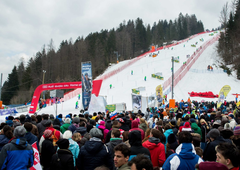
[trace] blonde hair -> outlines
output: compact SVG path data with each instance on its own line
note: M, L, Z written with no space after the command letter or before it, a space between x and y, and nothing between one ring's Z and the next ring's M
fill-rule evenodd
M77 132L73 134L72 139L77 142L79 142L81 139L81 134Z

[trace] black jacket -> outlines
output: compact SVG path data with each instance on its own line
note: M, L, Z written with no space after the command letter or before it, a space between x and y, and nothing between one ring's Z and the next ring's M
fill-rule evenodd
M99 166L104 165L110 169L111 170L113 169L113 160L111 156L111 153L108 147L100 141L96 141L90 140L91 141L87 141L84 146L81 147L78 158L76 162L76 163L78 170L92 170Z
M118 128L124 130L125 131L129 131L130 129L128 124L127 126L126 122L124 125L123 123L121 127Z
M40 139L43 134L43 133L45 130L46 129L45 124L47 121L48 120L42 120L41 122L37 124L38 131L39 133L39 137L38 135L39 139L40 141Z
M56 154L55 153L52 157L51 166L51 170L74 170L74 165L73 156L70 150L66 149L59 149Z
M123 143L122 139L117 139L119 138L114 139L113 137L112 141L110 138L110 142L106 143L106 144L108 147L112 155L112 159L114 156L114 147L118 145L119 144Z
M219 144L225 142L232 143L231 140L227 139L225 139L221 136L218 137L213 141L207 144L207 145L204 151L203 156L204 161L216 161L216 154L215 147Z
M42 145L42 149L40 158L40 162L43 167L44 165L44 168L50 167L51 163L52 156L56 153L56 150L57 148L53 146L53 142L52 139L50 139L46 138L43 142Z
M131 132L130 131L128 138L129 136L129 142L131 146L130 151L131 149L130 157L131 159L139 154L143 154L147 156L150 160L151 158L151 157L150 153L148 149L142 146L141 133L140 131L136 130Z

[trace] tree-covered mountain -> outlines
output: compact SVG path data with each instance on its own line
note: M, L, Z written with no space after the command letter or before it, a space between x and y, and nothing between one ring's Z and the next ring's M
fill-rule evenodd
M204 27L202 22L197 20L195 15L184 15L180 13L177 19L168 21L166 20L160 20L152 25L154 26L144 25L143 19L137 18L136 20L122 21L116 29L106 30L102 30L99 32L90 33L86 38L78 37L74 42L72 39L68 40L63 40L60 44L59 48L55 50L53 40L50 41L49 45L45 46L31 58L26 66L24 66L23 61L20 61L18 66L15 66L7 81L3 85L2 98L4 104L13 104L24 103L30 101L32 97L35 88L43 83L43 70L46 70L44 83L81 81L81 62L91 61L93 78L104 72L110 63L116 63L117 59L115 52L116 50L120 55L119 59L120 61L136 57L143 53L149 51L152 45L157 45L159 48L165 42L171 43L174 40L180 40L188 37L191 35L204 31Z

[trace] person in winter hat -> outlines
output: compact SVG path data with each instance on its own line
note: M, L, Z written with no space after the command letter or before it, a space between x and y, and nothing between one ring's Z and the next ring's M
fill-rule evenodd
M9 143L3 146L3 147L0 154L0 169L27 169L33 166L34 160L34 154L33 149L31 145L27 143L26 139L24 137L26 133L26 129L22 126L19 126L14 129L14 133L15 139L14 139Z
M237 125L234 129L233 133L235 134L231 137L231 138L233 142L238 148L239 150L240 148L240 125Z
M189 131L184 131L179 133L179 144L180 144L177 148L175 153L169 156L165 162L162 168L165 170L175 169L182 170L190 169L194 169L196 164L204 161L197 155L193 145L192 142L192 136Z
M197 124L195 119L191 118L190 120L191 124L191 128L194 132L195 133L199 134L201 137L202 139L202 133L201 129Z
M220 133L218 129L212 129L212 131L211 129L207 135L208 137L209 135L210 141L207 145L204 151L203 155L203 159L206 161L215 161L216 159L216 154L215 147L219 144L225 142L231 143L231 140L227 139L224 139L221 135L220 137Z
M162 167L162 166L166 159L165 150L165 148L163 144L161 143L160 138L161 133L160 131L156 129L152 129L150 133L150 137L147 141L142 144L142 146L148 149L150 153L151 157L151 162L152 160L153 167Z
M70 130L66 130L68 131L65 131L63 135L63 139L68 139L69 141L69 147L68 149L72 152L74 163L74 167L76 167L76 165L75 161L78 157L79 151L80 151L79 146L72 138L72 132Z
M70 118L66 118L63 125L60 127L60 132L63 134L67 129L68 131L68 127L71 126L71 119Z
M131 150L129 161L133 158L139 154L143 154L150 159L151 157L150 153L148 149L142 146L141 136L141 132L136 130L131 132L130 132L128 136L129 142L129 143L131 146L130 150Z
M170 134L168 137L167 149L166 154L166 158L168 158L171 154L175 153L175 151L179 144L178 143L175 135L174 134Z
M181 131L185 131L192 132L192 130L191 126L189 122L185 122L184 125L184 127L183 125L180 131L181 133Z
M172 130L170 125L168 124L167 123L164 127L164 136L166 137L166 141L164 145L165 147L165 152L167 149L168 136L171 134L173 134L173 130Z
M229 114L228 117L230 126L232 130L234 129L237 124L234 118L234 115L233 114Z
M51 170L72 170L77 169L74 166L74 159L72 153L68 148L69 148L69 140L67 139L61 139L57 141L57 145L59 146L57 153L52 156L51 166Z
M107 166L110 170L113 170L113 160L111 156L111 152L110 152L108 147L106 145L105 146L101 140L103 138L103 134L101 130L97 128L92 128L89 133L91 137L89 141L86 142L84 146L81 147L77 161L76 160L77 168L80 170L87 169L91 170L99 166L103 165Z
M105 122L104 121L100 121L98 128L99 129L103 132L103 139L106 140L106 137L109 131L105 126Z
M51 162L52 156L56 153L57 147L53 145L53 141L52 137L53 133L51 130L47 129L46 129L43 134L44 138L44 142L43 140L40 150L41 150L40 162L41 164L44 168L43 170L49 170L51 166Z
M130 128L129 132L136 130L140 131L141 133L141 140L143 140L145 136L145 134L143 130L139 128L138 129L138 125L139 125L137 120L133 120L131 126L131 130Z
M212 162L209 161L205 162L201 162L200 164L196 164L195 168L197 169L195 170L208 170L206 169L213 170L228 170L227 166L226 166L222 164L217 162Z

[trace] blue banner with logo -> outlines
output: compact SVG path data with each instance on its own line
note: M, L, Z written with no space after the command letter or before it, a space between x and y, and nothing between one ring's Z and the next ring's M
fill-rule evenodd
M81 72L82 76L81 74L82 79L81 77L82 85L82 101L83 107L84 109L88 109L91 98L92 86L92 67L91 62L83 62L81 65Z
M13 116L17 113L18 113L15 108L10 108L8 109L0 109L0 116L8 115L12 115Z

